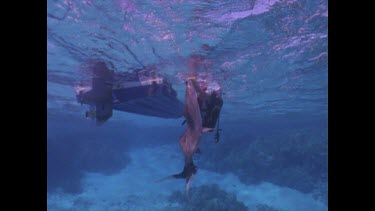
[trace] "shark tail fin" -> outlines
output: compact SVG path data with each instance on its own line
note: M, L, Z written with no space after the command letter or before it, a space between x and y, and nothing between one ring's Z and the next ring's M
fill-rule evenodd
M187 194L188 195L189 195L189 191L192 180L194 175L196 174L197 170L196 166L192 163L186 164L186 162L183 170L181 173L168 176L155 181L156 182L161 182L166 180L175 178L176 179L185 179L186 181L185 190Z
M190 164L185 164L183 171L180 173L168 176L155 181L156 182L161 182L166 180L175 178L176 179L186 179L186 183L188 183L191 177L196 174L197 170L196 166L192 163L188 163Z
M156 183L160 182L170 179L176 178L172 175L156 180L155 182L158 182Z
M190 186L193 178L194 174L190 176L186 181L185 190L189 200L190 200L189 193Z

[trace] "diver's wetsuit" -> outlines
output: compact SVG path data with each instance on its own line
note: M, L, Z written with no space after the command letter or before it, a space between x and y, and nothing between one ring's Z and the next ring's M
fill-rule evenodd
M223 101L220 95L216 94L218 93L214 91L204 99L200 96L198 97L198 101L201 109L202 123L203 127L210 128L214 128L220 114L221 109L223 105Z

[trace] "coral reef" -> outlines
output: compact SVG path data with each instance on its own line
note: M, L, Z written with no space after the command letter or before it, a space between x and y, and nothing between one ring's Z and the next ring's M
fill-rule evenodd
M249 136L247 131L241 134L233 133L223 135L222 141L218 144L210 143L203 141L201 148L202 150L202 157L197 165L203 168L223 173L231 172L239 176L240 180L247 184L255 184L262 181L267 181L278 185L290 187L305 193L310 193L317 188L315 184L320 184L327 181L327 150L328 146L326 132L322 131L318 132L314 129L293 129L274 131L269 134L256 135Z
M268 205L264 204L257 204L256 207L256 211L279 211L279 210L272 207Z
M238 201L235 195L226 192L220 189L218 185L214 184L215 185L204 185L196 188L192 188L189 194L190 197L187 197L186 193L181 191L176 191L172 193L169 197L169 201L173 203L178 203L178 207L174 207L174 210L185 211L207 211L205 210L219 211L234 210L239 211L243 210L244 211L249 210L243 203Z

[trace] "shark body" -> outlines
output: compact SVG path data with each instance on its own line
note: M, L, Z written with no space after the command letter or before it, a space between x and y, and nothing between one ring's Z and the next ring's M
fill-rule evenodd
M186 83L185 102L183 113L185 117L186 121L186 129L182 135L179 140L179 144L184 155L185 161L183 170L181 173L175 174L159 180L157 181L162 181L169 178L184 179L186 180L186 187L185 185L186 192L188 192L193 176L196 174L197 170L196 166L194 165L193 158L194 153L199 153L200 151L198 147L199 142L201 138L203 132L210 131L214 128L203 128L202 123L202 119L199 105L198 100L197 85L195 79L189 79Z
M179 140L179 144L184 155L185 159L184 169L181 173L173 175L174 178L186 179L186 190L188 192L191 180L197 171L197 169L193 162L193 154L197 151L199 142L201 138L203 129L202 126L202 120L201 116L200 109L197 99L198 95L193 83L191 79L187 81L185 97L185 104L183 113L186 119L187 127L185 131Z

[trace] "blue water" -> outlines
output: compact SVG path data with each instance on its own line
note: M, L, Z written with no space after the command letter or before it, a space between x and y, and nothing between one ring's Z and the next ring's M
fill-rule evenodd
M218 198L217 194L226 199L233 194L236 199L220 205L225 211L230 204L242 203L250 210L327 210L327 149L328 43L328 9L326 0L239 0L235 1L217 0L116 0L112 1L70 0L47 0L47 41L48 179L47 210L177 210L218 209L218 202L200 196L206 194ZM193 199L190 204L180 199L178 194L184 194L184 180L172 180L156 184L154 180L179 172L183 169L183 156L177 141L185 128L181 123L183 119L164 119L114 111L113 116L104 125L96 126L94 122L86 119L84 113L89 108L76 102L74 87L78 82L91 80L86 68L92 59L104 61L117 72L130 72L135 69L153 65L159 73L169 79L183 103L185 90L184 74L188 69L187 63L189 56L197 52L205 56L208 67L200 72L211 76L222 87L224 104L219 124L223 128L220 143L215 143L212 133L203 134L200 145L202 153L194 158L199 170L193 181L191 192ZM209 49L201 49L202 44L210 45Z

